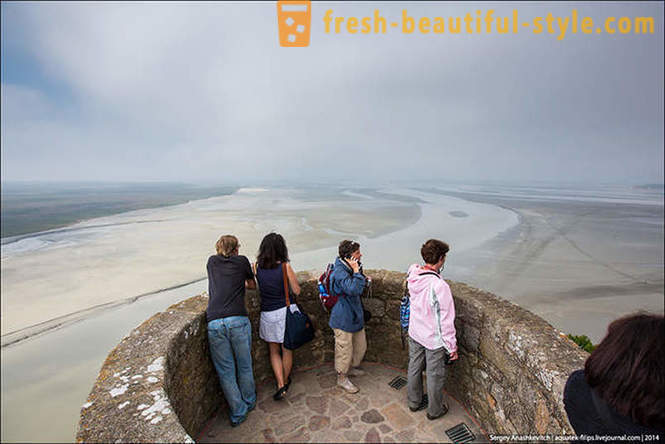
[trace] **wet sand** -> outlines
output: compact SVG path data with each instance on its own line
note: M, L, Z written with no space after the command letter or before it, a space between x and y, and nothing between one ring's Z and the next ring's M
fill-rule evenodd
M663 221L663 206L644 203L564 200L533 200L480 193L437 190L442 193L474 201L499 205L519 215L520 224L470 254L462 254L448 272L450 276L488 290L538 314L557 328L567 333L588 335L595 344L604 337L608 323L619 317L640 310L660 313L664 312Z

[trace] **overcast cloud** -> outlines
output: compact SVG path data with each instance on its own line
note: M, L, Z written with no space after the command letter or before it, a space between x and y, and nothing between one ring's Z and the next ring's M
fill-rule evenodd
M182 3L2 3L2 180L178 180L187 181L318 180L371 180L441 178L459 180L536 180L647 183L663 183L663 3L548 4L358 3L313 3L311 45L307 48L283 48L278 45L275 2L246 4ZM548 33L431 35L405 35L393 30L384 35L325 34L322 18L326 9L333 9L335 16L369 16L376 8L389 19L398 19L405 7L413 17L455 16L494 8L496 16L509 16L515 7L525 19L548 13L566 16L574 8L598 22L608 16L654 16L655 32L650 35L568 34L561 42Z

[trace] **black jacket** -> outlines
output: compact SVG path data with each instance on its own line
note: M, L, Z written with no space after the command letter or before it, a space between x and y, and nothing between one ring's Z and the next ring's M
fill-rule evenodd
M571 374L567 381L564 391L564 405L570 422L578 436L583 434L590 435L658 435L662 437L664 431L647 427L634 423L631 418L620 415L604 401L595 392L586 382L583 370L577 370Z

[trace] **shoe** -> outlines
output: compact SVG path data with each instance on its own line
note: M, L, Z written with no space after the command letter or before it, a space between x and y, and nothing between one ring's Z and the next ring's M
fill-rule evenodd
M448 405L447 407L444 403L443 409L441 413L435 416L433 416L428 413L426 415L427 419L432 420L434 420L440 418L445 415L448 411Z
M246 420L248 415L246 413L239 421L235 422L231 421L231 427L236 427L242 423Z
M292 381L290 376L289 376L285 385L285 386L287 389L288 390L290 386Z
M357 367L353 367L347 372L347 376L361 376L365 375L365 371Z
M283 400L288 389L288 388L287 384L279 389L278 390L273 396L273 399L276 401Z
M428 405L428 403L427 399L423 397L420 404L416 407L413 407L409 406L410 411L415 412L425 409Z
M337 385L339 386L347 392L350 393L357 393L359 390L348 378L346 375L338 375L337 380Z

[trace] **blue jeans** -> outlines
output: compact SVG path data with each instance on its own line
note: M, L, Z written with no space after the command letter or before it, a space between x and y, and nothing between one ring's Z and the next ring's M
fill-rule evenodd
M230 407L230 418L232 423L239 423L248 412L255 406L256 400L255 384L253 374L251 352L251 325L247 316L232 316L211 321L207 324L208 336L212 360L216 369L224 395Z

